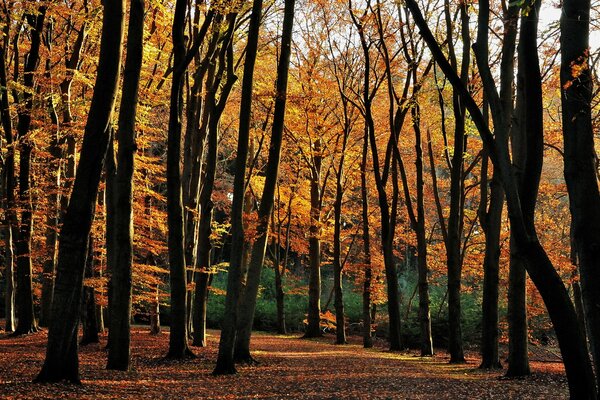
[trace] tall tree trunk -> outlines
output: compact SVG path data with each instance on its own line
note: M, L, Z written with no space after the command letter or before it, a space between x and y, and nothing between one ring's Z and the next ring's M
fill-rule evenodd
M504 194L498 177L495 172L490 182L491 189L489 209L487 205L487 177L488 155L484 154L482 162L481 203L480 220L485 236L485 253L483 265L484 275L482 309L482 328L481 351L482 361L479 368L486 369L494 369L501 368L499 353L499 328L498 324L499 318L498 306L499 296L499 279L500 237L502 222L502 212L504 200Z
M511 167L507 130L502 128L496 131L496 139L491 132L478 106L457 74L445 57L422 14L415 0L406 0L407 5L423 38L436 61L454 88L458 90L485 145L489 152L490 158L498 170L506 196L511 226L518 247L526 261L527 271L538 289L545 303L557 335L569 384L571 399L596 399L594 376L584 338L578 326L576 313L567 291L561 279L538 239L532 222L524 217L516 179ZM489 62L484 58L477 56L477 63L483 80L486 95L489 99L495 126L506 126L505 116L489 66ZM530 183L537 191L542 155L540 148L540 132L534 132L530 139L531 158L527 174ZM487 43L478 43L473 47L477 55L482 47Z
M596 384L600 389L600 225L600 193L598 187L594 141L594 131L591 118L593 79L589 64L590 0L566 0L562 3L561 28L561 88L563 133L565 153L564 160L565 176L569 197L574 231L573 235L578 258L581 280L581 289L591 349L596 372Z
M14 245L14 231L17 225L17 220L15 208L15 161L14 146L13 149L6 154L1 178L4 189L4 196L5 236L5 328L6 332L13 332L16 326L15 305L15 287L14 270L15 264L13 247ZM5 24L3 31L5 37L0 48L0 89L1 93L0 102L0 115L6 141L7 147L10 147L14 142L12 120L10 115L7 78L6 59L6 48L8 41L9 24Z
M266 249L269 239L269 219L272 215L275 192L278 180L281 149L283 136L289 65L294 15L295 0L286 0L285 4L281 43L281 52L277 70L276 95L275 101L273 123L268 158L265 175L265 182L258 212L257 236L253 245L250 260L246 285L240 304L239 317L235 350L234 355L237 361L251 362L252 358L250 354L250 341L261 274L264 262Z
M206 346L206 319L208 290L210 275L212 246L211 241L213 208L212 197L216 175L218 154L219 123L232 88L237 79L234 73L232 39L238 14L234 12L227 15L227 22L228 28L218 53L218 67L215 72L214 63L209 67L206 86L208 90L205 100L205 110L208 119L207 126L200 129L206 129L208 133L208 139L206 165L206 170L200 196L200 207L201 213L199 225L198 236L197 265L199 272L196 276L196 282L193 312L193 324L194 330L193 345L202 347ZM215 35L219 36L218 29L215 29ZM225 72L227 77L222 85Z
M417 181L416 184L416 190L417 214L414 228L417 238L417 255L419 306L419 316L421 356L433 356L433 345L431 325L430 306L428 278L429 269L427 263L427 240L425 226L424 192L423 163L422 138L420 127L420 110L418 104L412 108L413 120L413 126L415 133L415 152L416 156L415 165Z
M31 43L30 51L25 58L23 85L27 88L23 95L23 107L18 113L17 131L20 143L19 180L19 195L22 211L15 248L17 271L17 289L16 293L18 322L14 334L25 334L37 331L37 322L35 318L32 285L32 270L31 245L33 226L33 209L31 189L31 165L33 154L33 140L28 136L32 123L32 113L34 105L33 94L35 83L35 73L38 69L42 36L46 12L46 6L41 6L36 15L29 14L25 16L30 27Z
M534 216L542 161L535 161L535 156L543 157L543 113L541 77L537 52L537 20L540 5L535 3L529 13L521 17L521 27L518 51L517 97L516 104L516 123L512 131L513 160L524 216L530 225L534 226ZM521 376L530 374L528 354L528 338L526 300L526 262L519 253L515 238L511 236L511 267L509 277L509 363L507 376ZM529 177L531 173L536 173L538 183L534 185Z
M81 346L93 343L99 343L97 316L97 310L95 298L95 288L84 284L81 308L82 330L82 337L80 341ZM93 235L90 234L88 244L88 251L85 270L85 278L92 278L94 275L95 262L94 261L94 240Z
M362 231L364 259L365 269L362 295L363 325L363 348L369 348L373 347L372 333L371 330L373 321L371 312L372 306L372 277L371 254L369 218L369 200L366 176L367 172L368 152L368 146L369 140L367 127L366 126L363 139L362 155L360 167L361 179L362 224Z
M321 139L317 138L314 143L313 154L314 152L314 164L311 172L310 189L310 217L309 240L309 277L308 320L304 337L309 338L318 337L322 336L320 325L321 268L321 243L320 239L321 229L320 225L321 213L321 190L320 192L322 158Z
M55 316L50 321L46 357L41 371L35 381L40 382L55 382L64 380L80 383L79 375L77 347L77 333L87 249L87 243L95 211L96 200L103 164L109 141L109 127L115 101L120 67L123 33L124 0L105 0L99 62L94 92L86 126L80 159L69 205L65 214L59 241L59 254L51 314Z
M212 10L208 12L198 35L194 41L193 48L186 52L186 40L184 35L187 3L183 0L177 0L176 4L172 30L173 42L174 64L170 101L167 158L167 197L168 241L171 294L171 315L168 358L182 358L193 355L188 346L187 280L186 273L184 226L184 214L182 194L181 163L181 142L183 99L183 87L185 71L203 41L214 14Z
M50 95L47 102L48 111L52 124L52 134L49 149L49 153L51 157L50 164L54 170L53 173L54 178L52 183L54 187L49 192L47 197L49 208L46 218L46 233L45 244L47 252L47 259L43 262L42 290L40 304L40 318L39 322L41 326L47 326L50 318L50 309L52 301L52 295L54 284L54 278L57 258L58 220L60 212L60 196L59 191L61 186L62 162L62 152L59 134L59 120L54 102L54 96ZM46 41L45 42L49 52L52 52L53 28L53 21L49 21L47 25ZM46 61L45 74L46 79L51 81L52 77L51 72L51 61L49 57Z
M465 363L462 335L461 286L462 263L461 248L462 244L464 203L464 182L463 177L464 165L463 160L466 149L465 120L465 107L457 90L453 89L454 134L453 153L450 176L450 208L447 226L448 233L446 245L448 280L448 311L450 363ZM467 84L470 65L470 49L469 18L466 4L460 4L461 33L463 49L461 63L460 76L463 86ZM446 0L445 4L450 60L456 70L458 68L454 49L450 17L449 2Z
M482 361L481 368L497 368L501 366L498 353L498 283L500 248L500 240L501 222L504 194L497 165L495 166L492 178L489 209L487 206L487 185L488 149L484 145L484 155L482 163L481 202L479 211L480 219L486 237L486 251L484 259L484 281L482 353ZM503 112L507 115L511 115L513 108L514 59L519 9L517 5L511 5L505 10L504 21L504 26L500 72L500 88L499 99ZM481 4L478 24L477 43L488 43L489 9L489 1L485 0ZM511 129L510 119L503 119L501 123L495 119L495 130L501 133L496 136L506 141ZM477 61L489 58L489 50L487 46L477 47ZM489 123L488 110L488 94L486 94L484 108L484 117L487 125ZM514 299L509 295L509 313L513 311L510 304L513 300L519 300L516 294Z
M258 47L260 26L262 15L262 0L254 0L250 19L243 75L242 90L240 104L238 139L231 216L231 227L232 241L230 262L227 281L227 291L217 361L213 375L235 374L236 370L234 360L234 352L238 319L238 306L241 290L241 283L242 257L244 240L243 217L243 207L245 190L246 168L248 156L249 138L251 117L254 69Z
M133 231L133 181L135 153L137 149L135 127L140 74L143 56L144 16L144 0L131 0L127 39L127 54L125 64L117 136L119 144L117 158L115 205L115 210L112 240L113 240L114 262L110 281L112 297L112 306L109 324L109 333L111 345L108 349L108 358L107 369L128 370L130 366L130 339L132 296Z

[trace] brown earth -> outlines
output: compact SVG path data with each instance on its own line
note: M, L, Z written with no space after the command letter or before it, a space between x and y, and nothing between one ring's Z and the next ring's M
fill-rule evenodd
M568 394L563 365L555 359L532 362L532 376L519 380L502 379L502 371L484 372L476 369L479 361L475 353L468 353L468 363L463 365L449 365L447 354L441 351L433 358L419 358L414 352L394 353L386 352L381 342L373 349L366 350L360 347L360 337L352 337L348 346L333 346L331 336L316 340L302 340L296 335L284 336L262 333L254 334L252 343L255 357L261 364L254 366L241 366L236 376L214 377L210 375L214 365L218 343L218 331L210 331L208 347L194 349L199 358L181 361L167 361L163 359L168 345L168 332L152 337L145 328L136 327L133 332L133 370L129 372L117 372L104 369L106 363L105 334L101 338L101 343L80 348L81 374L83 385L55 384L36 384L30 383L42 366L46 341L46 332L16 338L0 334L0 398L25 398L146 399L150 398L173 399L201 398L206 399L248 399L252 398L285 399L545 399L566 399Z

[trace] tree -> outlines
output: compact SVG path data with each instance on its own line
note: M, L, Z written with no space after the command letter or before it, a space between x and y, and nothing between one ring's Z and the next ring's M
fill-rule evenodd
M495 166L498 168L506 195L511 225L519 250L525 259L527 271L543 297L558 338L566 370L571 397L581 399L596 399L595 387L592 369L583 336L579 329L576 314L565 287L540 243L535 233L535 227L524 218L516 182L511 166L506 131L501 129L495 132L501 135L495 140L477 105L453 68L445 57L430 30L415 0L407 0L407 5L423 37L436 61L452 85L459 93L474 122ZM504 118L488 61L478 56L478 65L484 84L486 94L489 99L495 126L506 126ZM532 160L534 165L539 165L539 155ZM535 168L531 173L535 183ZM487 46L487 43L479 43L478 46Z
M240 106L237 150L235 170L233 200L231 211L231 233L232 241L230 262L227 281L227 289L217 363L212 375L236 374L236 370L234 362L234 352L238 319L238 303L240 296L243 245L244 241L243 215L244 196L246 189L246 167L248 155L250 122L252 107L252 100L254 69L257 53L262 10L262 0L254 0L250 19L243 75L242 90Z
M275 93L275 101L272 130L269 148L269 156L266 168L265 182L258 212L257 236L252 247L245 289L240 304L240 317L238 323L236 342L234 356L237 361L251 362L252 358L250 354L250 340L262 269L264 262L266 250L269 239L269 228L275 196L275 191L278 181L284 125L291 46L294 17L295 0L286 0L285 3L281 42L281 50L277 70L277 79Z
M137 148L135 128L140 74L143 59L144 13L144 0L131 0L127 39L127 55L125 63L119 120L119 126L117 131L118 147L114 194L114 220L112 237L113 243L110 249L114 251L114 255L110 256L114 262L111 269L110 289L112 297L112 306L110 311L108 359L107 369L128 370L130 362L130 335L132 296L133 230L133 189L134 159Z
M37 323L34 313L34 307L32 285L32 272L31 245L33 226L33 209L31 189L31 169L33 149L33 141L29 135L32 123L32 113L34 104L32 92L35 84L35 75L40 62L40 50L42 39L42 31L45 25L46 7L41 5L36 14L27 14L25 17L31 30L31 47L24 62L23 73L23 80L25 91L22 96L22 107L18 114L17 131L20 151L19 170L19 198L22 209L17 238L15 245L15 252L17 268L17 285L16 298L18 322L14 334L25 334L38 331Z
M563 2L560 25L561 29L561 69L560 73L564 155L565 178L568 188L573 227L573 234L577 259L581 277L582 294L591 350L596 372L596 384L600 391L600 311L598 307L600 296L598 249L600 215L597 210L600 205L600 195L597 178L597 156L594 149L594 131L591 118L593 83L589 62L590 9L592 4L586 0L568 0Z
M5 207L5 283L5 330L8 332L13 332L16 326L15 303L15 287L14 270L15 264L13 247L14 243L13 237L16 229L16 211L14 182L15 164L15 151L12 120L10 113L10 106L7 80L6 51L9 44L9 24L5 24L2 31L4 36L0 49L0 73L1 101L0 114L5 137L6 145L9 150L3 161L2 175L0 178L4 196L3 206ZM5 9L7 14L6 16L8 21L8 9Z
M173 69L170 101L167 156L167 204L169 261L171 293L171 317L169 349L167 357L174 358L184 358L193 354L188 346L187 289L185 250L181 169L180 170L181 152L181 142L183 99L183 87L185 71L203 42L214 15L214 10L209 10L191 48L186 51L186 42L184 33L187 3L183 0L178 0L176 4L172 27L173 49Z
M45 361L41 371L35 380L38 382L56 382L65 380L79 384L77 332L85 266L87 255L88 239L95 211L97 193L104 161L110 137L109 128L115 101L121 60L123 29L124 2L120 0L106 0L104 6L103 25L98 69L96 79L97 84L94 91L86 125L80 160L68 208L65 214L59 240L59 253L51 315Z

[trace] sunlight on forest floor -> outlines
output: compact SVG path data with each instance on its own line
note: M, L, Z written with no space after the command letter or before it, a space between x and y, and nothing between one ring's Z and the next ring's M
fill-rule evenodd
M382 347L366 350L361 347L360 337L352 337L348 346L334 346L332 335L316 340L302 340L295 336L279 336L263 333L254 334L252 343L259 366L240 366L237 376L212 377L210 373L214 366L218 344L218 331L211 331L208 340L208 347L193 349L199 358L181 361L167 361L162 359L168 345L168 333L151 336L145 328L136 327L132 335L133 370L129 372L105 371L106 356L104 348L106 336L101 336L101 343L80 348L82 386L59 384L38 385L30 382L42 366L46 341L46 332L15 338L0 333L0 398L75 398L98 399L127 398L201 398L220 399L279 398L328 399L353 398L372 399L562 399L568 396L562 363L532 361L533 376L519 380L501 380L502 371L488 372L477 370L479 361L475 353L468 353L468 364L450 365L444 351L431 358L422 358L414 351L395 353L388 352Z

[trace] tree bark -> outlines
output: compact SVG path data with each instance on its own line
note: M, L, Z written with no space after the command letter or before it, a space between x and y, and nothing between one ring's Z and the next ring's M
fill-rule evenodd
M70 382L79 383L77 344L77 334L85 265L87 254L87 243L95 211L96 199L101 173L109 139L109 126L115 102L121 59L124 5L123 0L105 0L104 5L104 13L99 62L94 92L86 126L80 159L69 205L65 214L59 241L59 254L51 314L55 317L50 320L46 357L41 371L35 380L39 382L55 382L66 380Z
M250 19L243 75L242 89L240 105L238 139L231 217L231 227L232 241L230 262L227 283L227 291L219 347L217 363L212 375L235 374L234 352L238 319L238 306L241 290L241 282L242 258L244 239L243 216L243 209L245 186L252 104L254 68L258 49L259 33L262 14L262 0L254 0Z
M322 158L321 139L317 138L314 143L313 154L314 152L314 164L311 172L310 189L310 212L309 245L309 288L308 311L308 322L304 336L304 338L312 338L322 336L320 325L321 268L321 242L320 238L321 230L320 224L321 214L321 193L320 189Z
M81 346L93 343L99 343L97 310L95 298L95 288L84 284L81 309L82 329L83 327L82 337L79 343ZM94 269L95 265L94 260L94 240L92 235L90 234L88 242L88 251L85 270L85 278L92 278L94 275Z
M363 258L365 266L363 288L362 292L363 328L363 348L373 348L373 343L372 334L371 330L372 326L372 298L371 300L372 282L371 250L370 239L369 216L369 200L366 176L367 172L368 154L368 146L369 140L367 127L366 126L363 139L362 155L360 167L361 179L362 222L362 227L363 249L364 254Z
M277 69L276 96L275 101L272 132L270 141L269 152L265 175L265 182L258 212L257 236L252 247L245 289L240 304L237 334L234 356L237 361L253 362L250 352L250 341L261 275L264 262L266 249L269 239L269 218L272 216L275 192L279 175L279 171L284 125L289 65L291 50L292 33L293 29L295 0L286 0L285 4L281 43L281 52Z
M5 233L5 330L12 333L16 327L15 302L15 275L14 270L15 266L14 253L14 234L17 224L14 181L15 177L15 157L14 148L7 152L4 162L4 166L1 177L4 189L5 223L6 228ZM5 24L3 31L5 37L0 48L0 89L1 93L0 102L0 114L7 146L8 147L12 146L14 142L12 120L10 113L8 91L6 61L6 48L8 41L9 24Z
M115 211L112 237L114 253L113 257L114 263L110 281L113 306L110 313L109 332L111 346L108 349L108 358L107 369L130 370L130 340L132 295L133 233L133 177L135 166L135 153L137 149L135 128L140 74L143 57L144 13L144 0L131 0L127 39L127 54L125 62L122 93L117 135L119 144L117 156L116 182L114 203Z
M561 82L562 118L565 156L564 161L565 178L569 194L571 215L573 220L573 234L579 265L581 280L581 292L583 300L590 345L596 372L596 384L600 389L600 221L600 192L598 187L594 141L594 131L591 118L591 107L593 88L593 79L589 64L590 0L567 0L562 3L561 28Z
M545 303L558 338L569 384L571 399L596 399L595 385L593 372L583 336L579 329L575 310L563 283L537 238L534 227L524 217L516 182L510 160L507 132L502 130L496 131L497 139L490 131L476 103L442 52L426 22L415 0L405 0L419 29L433 56L453 87L458 90L487 149L494 166L498 169L506 196L511 227L520 251L526 261L527 271L538 289ZM477 60L484 84L486 95L489 99L495 126L502 126L505 122L501 104L487 60L478 56ZM537 186L536 175L541 160L539 151L535 145L536 151L532 150L532 157L528 179ZM538 133L531 138L532 146L539 141ZM481 46L487 46L487 43L479 43L475 46L475 52Z
M16 296L17 314L18 320L14 334L27 334L38 330L37 322L35 317L32 284L32 270L31 247L33 224L33 209L31 189L31 165L33 154L33 140L28 136L32 123L32 113L34 105L33 94L35 82L35 74L39 66L40 50L46 12L46 6L41 6L36 15L28 14L25 17L30 27L31 46L29 52L25 58L23 84L28 89L23 92L22 108L18 113L17 131L19 138L20 146L19 177L19 198L22 211L15 246L17 287Z

